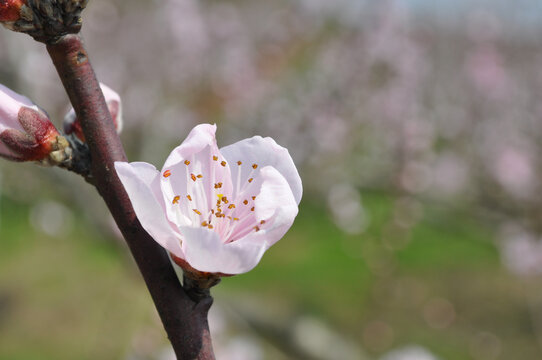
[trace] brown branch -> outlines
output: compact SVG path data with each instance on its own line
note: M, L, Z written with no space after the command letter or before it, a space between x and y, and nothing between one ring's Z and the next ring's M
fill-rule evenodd
M91 160L91 174L94 184L106 203L127 242L145 281L178 359L196 359L205 360L214 359L207 319L207 314L213 300L209 295L198 302L191 300L179 282L166 253L144 230L136 217L128 197L114 170L114 161L126 161L124 150L115 129L97 80L79 35L66 35L52 43L47 44L47 49L64 85L81 125L90 150Z

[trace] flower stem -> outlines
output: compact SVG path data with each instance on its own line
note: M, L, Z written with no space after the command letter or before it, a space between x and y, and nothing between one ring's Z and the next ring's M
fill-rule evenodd
M190 272L184 271L183 274L183 287L191 299L196 302L199 302L206 298L210 297L210 288L218 284L222 279L218 276L202 277Z
M208 295L196 302L190 298L179 282L166 253L147 233L141 226L134 212L128 197L114 170L114 161L126 161L126 156L107 107L98 82L81 39L79 35L64 35L54 42L47 44L47 49L65 88L82 127L90 152L91 161L90 174L94 184L107 205L126 240L148 288L178 359L186 360L190 359L209 360L214 359L207 319L208 311L212 303L212 298Z

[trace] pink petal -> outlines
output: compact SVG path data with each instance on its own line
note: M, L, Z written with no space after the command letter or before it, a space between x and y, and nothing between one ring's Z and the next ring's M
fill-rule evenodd
M260 230L256 232L252 231L247 235L234 242L241 244L257 241L265 243L265 249L267 249L283 237L293 223L298 211L298 206L288 183L284 177L274 167L268 166L261 169L262 185L255 201L255 215L258 224L261 220L265 220L265 224L259 226Z
M200 271L228 274L237 274L246 272L256 266L263 254L266 248L265 242L247 241L239 244L235 242L224 244L217 233L206 228L183 227L180 229L183 236L183 249L185 253L185 259L191 266Z
M104 96L106 103L111 114L113 120L115 124L116 131L120 134L122 131L123 126L122 109L122 105L121 100L119 94L110 88L106 85L100 82L100 86Z
M124 162L115 162L115 168L120 179L129 197L135 212L143 228L162 246L178 257L185 258L180 245L180 236L173 225L168 221L165 215L165 206L160 192L159 173L153 165L147 163L141 162L128 163Z
M180 163L192 155L202 150L207 146L216 145L215 135L216 129L216 125L205 124L201 124L194 127L182 144L174 149L170 154L164 165L163 170Z
M218 272L228 274L237 274L247 272L257 265L266 250L283 236L291 226L298 211L298 207L288 183L284 177L273 167L267 166L260 170L261 184L255 202L255 211L246 215L253 218L253 222L248 222L246 227L236 230L240 233L249 233L240 239L232 242L224 243L218 232L212 231L203 227L182 227L183 249L186 261L197 270L208 272ZM256 232L253 228L255 224L260 224L260 220L266 220L265 225L260 225L262 229Z
M178 225L186 225L198 226L204 221L208 221L209 211L213 207L219 193L231 198L232 187L229 166L218 150L214 134L217 126L205 124L196 126L181 145L174 149L166 161L162 170L161 187L169 220L174 220L181 212L188 220ZM215 188L215 184L220 184L220 188Z
M232 181L234 185L238 182L237 178L240 178L239 182L244 183L251 177L256 177L257 170L267 166L271 166L277 169L284 177L287 181L290 187L296 202L299 204L302 196L302 184L299 174L291 157L287 149L279 145L271 138L264 138L257 136L251 138L242 140L238 142L220 149L221 152L229 163L235 163L240 160L244 164L240 167L239 172L232 168ZM254 163L258 166L255 172L252 166Z
M28 98L16 93L8 88L0 84L0 132L8 128L24 131L24 130L18 120L18 115L21 107L26 106L37 110L37 106L31 102Z

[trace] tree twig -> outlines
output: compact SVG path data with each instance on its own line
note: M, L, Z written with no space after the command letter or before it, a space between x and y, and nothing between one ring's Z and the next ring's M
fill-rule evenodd
M206 295L197 303L189 297L179 282L166 253L146 232L141 226L134 212L128 197L114 170L114 161L126 161L126 155L115 129L99 85L80 36L76 34L63 36L51 43L47 43L47 49L71 101L81 125L90 150L90 155L92 159L90 173L93 183L106 203L127 242L146 283L178 360L192 359L205 360L214 359L207 319L208 311L212 303L212 298Z

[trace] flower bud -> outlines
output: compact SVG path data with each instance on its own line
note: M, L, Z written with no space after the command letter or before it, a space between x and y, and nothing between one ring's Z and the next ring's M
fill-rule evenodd
M104 96L107 106L112 118L117 133L121 133L123 125L122 116L122 106L120 96L114 91L103 83L99 83ZM78 118L77 117L73 108L71 108L65 116L63 124L64 132L67 134L73 134L83 142L85 142L85 138Z
M0 84L0 156L15 161L39 161L45 164L58 164L66 160L70 155L69 145L65 138L61 136L50 120L47 114L25 97L14 92Z
M0 0L0 22L5 23L12 23L22 18L22 13L25 11L21 8L26 7L26 1L22 0Z
M25 0L0 0L0 23L10 30L27 33L39 41L46 42L52 42L64 35L79 32L82 24L80 15L83 9L86 7L88 0L35 0L31 1Z

